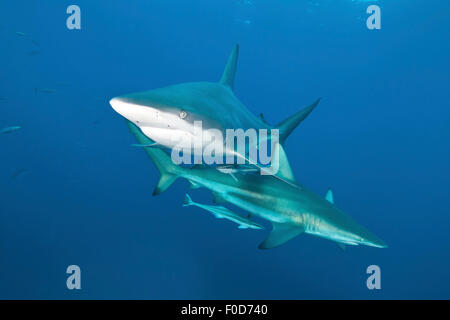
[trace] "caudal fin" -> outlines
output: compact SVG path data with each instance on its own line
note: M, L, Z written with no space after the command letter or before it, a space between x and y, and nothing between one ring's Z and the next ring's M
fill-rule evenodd
M194 204L194 203L191 198L188 194L185 194L184 203L183 201L183 206L189 206Z
M276 126L277 129L279 129L279 139L280 143L284 143L286 139L295 128L310 114L319 103L321 99L320 97L318 100L308 107L305 108L299 111L293 115L283 121Z
M156 166L161 175L160 179L153 193L154 196L160 194L169 188L179 176L179 175L182 170L182 168L178 166L173 163L171 158L165 151L158 148L146 147L144 149L148 155L152 160ZM131 133L134 135L140 145L152 145L154 142L142 133L139 128L130 121L126 120L126 121Z

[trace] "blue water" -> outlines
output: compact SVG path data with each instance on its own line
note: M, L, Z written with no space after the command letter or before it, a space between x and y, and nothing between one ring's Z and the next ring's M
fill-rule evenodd
M313 299L450 298L450 217L449 210L450 184L449 23L450 5L449 1L253 0L249 1L227 0L75 1L0 1L0 128L19 124L23 129L0 137L0 298L222 299L226 298ZM286 151L298 180L321 195L331 186L338 206L389 244L389 248L350 247L343 253L333 242L303 234L277 249L262 251L256 248L269 231L240 230L231 222L216 219L196 207L180 207L189 184L181 180L157 198L151 195L160 175L142 150L129 147L134 141L121 117L112 110L107 101L114 96L187 81L218 81L233 44L240 43L241 51L235 86L237 95L255 115L262 111L269 122L276 123L323 96L321 104L287 140ZM82 30L66 29L66 7L72 3L81 6ZM66 268L73 263L82 269L82 290L66 289ZM382 14L382 30L366 29L367 5L379 4ZM366 289L366 268L373 263L381 267L381 290ZM194 200L208 204L212 198L208 190L191 191Z

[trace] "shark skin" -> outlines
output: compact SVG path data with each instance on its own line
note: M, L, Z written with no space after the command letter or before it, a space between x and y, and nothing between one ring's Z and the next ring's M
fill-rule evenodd
M359 224L348 215L334 206L330 201L317 195L295 181L285 154L281 146L277 143L280 169L278 174L298 185L298 188L285 183L281 180L269 175L253 175L239 174L237 180L230 176L208 166L183 167L175 165L168 154L164 150L151 148L144 149L161 173L161 178L155 190L154 195L164 192L177 178L183 178L190 181L192 185L209 189L223 200L249 212L254 216L270 221L273 226L272 233L259 245L259 249L269 249L281 245L300 234L305 233L328 239L343 245L363 245L381 248L388 247L384 242ZM127 121L129 128L140 144L148 144L153 143L132 123Z
M279 140L282 144L287 137L312 111L316 107L320 100L301 110L276 126L269 125L264 119L251 113L235 95L233 91L239 48L236 44L229 58L220 82L195 82L183 83L157 89L123 95L110 100L110 104L115 111L140 128L142 133L159 145L171 149L177 148L192 154L201 154L213 139L209 129L219 130L224 140L222 151L215 149L215 157L236 157L248 163L257 166L261 171L264 164L259 164L257 160L249 159L248 155L226 146L226 133L227 129L257 130L266 129L269 137L272 129L279 129ZM201 134L193 126L201 120L202 127Z

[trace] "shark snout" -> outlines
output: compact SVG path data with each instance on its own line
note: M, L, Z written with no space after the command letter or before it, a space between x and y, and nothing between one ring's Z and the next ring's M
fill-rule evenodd
M387 248L388 246L384 241L378 238L375 240L374 240L367 242L367 245L379 248Z
M126 97L115 97L110 100L110 104L114 111L115 111L123 117L139 126L156 126L161 123L160 111L152 107L138 103L133 100Z
M113 97L109 102L114 111L126 118L132 121L129 117L132 112L131 108L132 108L125 100L119 97Z
M388 246L384 241L373 234L366 231L361 241L361 243L365 245L374 247L379 248L387 248Z

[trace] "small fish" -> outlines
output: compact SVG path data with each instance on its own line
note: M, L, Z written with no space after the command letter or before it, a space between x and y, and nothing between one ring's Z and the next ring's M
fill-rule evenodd
M222 173L229 174L235 181L239 181L235 174L244 174L257 172L260 171L256 168L250 166L244 165L237 166L235 165L222 165L215 168Z
M25 33L20 31L16 31L15 34L19 36L24 37L30 40L34 45L39 46L41 45L36 41L35 40L30 38L28 34Z
M263 229L263 226L247 218L235 213L228 209L222 206L205 205L194 202L188 194L186 193L183 206L189 206L193 205L201 208L211 213L220 219L222 218L227 219L236 223L240 226L237 228L244 229L250 228L253 229Z
M26 169L20 169L16 171L11 175L11 179L15 180L16 179L23 175L24 175L31 172L30 170Z
M12 126L10 127L6 127L1 130L0 129L0 134L8 134L19 130L22 128L19 126Z

